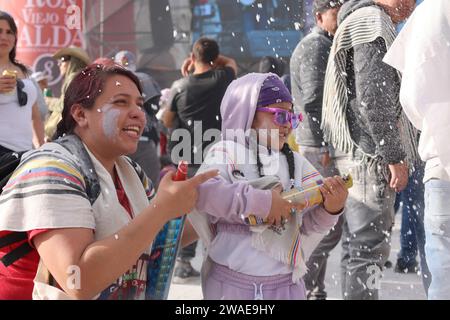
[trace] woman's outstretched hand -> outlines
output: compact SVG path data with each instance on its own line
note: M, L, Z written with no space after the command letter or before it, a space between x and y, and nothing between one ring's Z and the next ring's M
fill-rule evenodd
M150 205L158 208L166 214L169 220L176 218L192 211L198 199L198 194L197 187L201 184L212 178L217 176L219 172L216 170L211 170L197 175L184 181L172 181L176 171L168 172L160 182L156 197L151 201Z

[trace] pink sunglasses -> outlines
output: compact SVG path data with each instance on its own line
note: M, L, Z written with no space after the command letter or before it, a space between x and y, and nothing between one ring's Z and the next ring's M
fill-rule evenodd
M283 126L289 123L293 129L296 129L301 121L303 121L303 116L300 112L300 114L296 114L290 111L284 109L276 108L260 107L256 109L258 111L272 113L274 114L273 121L276 125Z

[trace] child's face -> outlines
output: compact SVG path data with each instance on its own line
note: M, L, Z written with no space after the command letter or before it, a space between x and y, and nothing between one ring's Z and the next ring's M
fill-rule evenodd
M284 125L280 125L274 122L274 118L275 114L270 112L256 110L255 116L252 124L252 128L256 130L258 134L259 142L261 144L272 149L280 150L287 141L289 135L292 130L290 122L288 122ZM283 109L288 111L293 112L293 108L291 103L287 102L280 102L282 103L277 103L266 106L263 108L272 108Z

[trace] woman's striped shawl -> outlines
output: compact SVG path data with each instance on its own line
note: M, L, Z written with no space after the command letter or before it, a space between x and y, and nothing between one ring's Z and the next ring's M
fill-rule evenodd
M365 161L372 163L379 161L380 156L364 152L351 137L346 115L348 104L346 73L346 66L349 50L357 45L372 42L380 37L384 39L387 48L391 47L396 35L395 27L388 15L378 7L372 6L359 9L354 12L341 23L334 38L327 67L324 90L324 95L321 126L326 140L336 148L344 152L349 153L357 149L364 154ZM396 108L399 122L402 144L407 155L408 163L418 160L417 143L418 132L411 124L402 110L397 96Z

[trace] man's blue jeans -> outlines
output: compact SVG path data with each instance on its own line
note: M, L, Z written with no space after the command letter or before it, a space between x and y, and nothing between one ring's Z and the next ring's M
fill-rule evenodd
M425 183L425 223L426 241L425 250L428 261L428 265L432 276L431 284L429 288L428 295L428 299L450 299L450 283L449 279L450 271L450 182L436 179L432 179Z
M420 256L420 267L422 275L422 280L426 294L431 283L431 277L426 260L425 247L424 212L425 208L424 199L424 186L423 182L424 172L424 165L418 165L410 177L406 188L401 193L397 194L395 209L402 203L402 216L400 242L401 248L398 255L398 259L402 262L402 265L407 266L414 263L418 252Z

